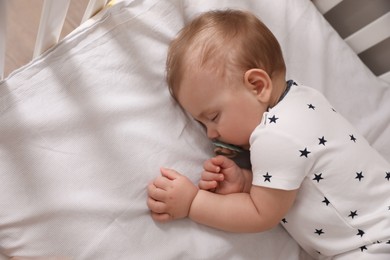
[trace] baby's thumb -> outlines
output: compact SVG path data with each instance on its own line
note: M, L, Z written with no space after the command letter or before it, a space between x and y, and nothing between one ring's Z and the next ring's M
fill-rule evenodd
M173 180L179 177L181 175L178 172L172 169L164 168L160 168L160 171L162 175L163 176L171 180Z

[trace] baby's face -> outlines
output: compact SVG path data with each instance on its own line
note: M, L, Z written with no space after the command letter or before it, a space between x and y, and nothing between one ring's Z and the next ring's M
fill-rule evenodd
M254 94L246 88L244 82L236 81L230 84L215 72L204 69L196 71L188 71L184 76L177 94L177 99L184 109L198 121L204 125L207 130L207 134L210 139L215 139L245 148L249 148L249 139L252 132L261 121L262 116L265 110Z

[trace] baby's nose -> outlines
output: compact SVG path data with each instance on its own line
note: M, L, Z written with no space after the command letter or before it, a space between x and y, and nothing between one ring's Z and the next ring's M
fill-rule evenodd
M214 140L212 139L217 139L219 136L218 132L214 129L209 129L208 127L207 132L207 134L208 138Z

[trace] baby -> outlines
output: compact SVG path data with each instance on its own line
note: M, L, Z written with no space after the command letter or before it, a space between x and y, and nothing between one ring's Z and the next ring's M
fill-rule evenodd
M240 168L235 162L225 156L217 156L206 161L198 188L186 177L171 169L161 169L161 174L148 187L148 204L154 220L163 222L187 217L196 222L222 230L233 232L260 232L273 228L280 222L296 241L314 258L359 259L390 259L390 165L368 143L328 102L320 93L311 88L286 79L286 68L279 43L269 29L254 15L244 11L227 10L204 13L185 26L170 46L167 61L167 80L171 94L190 115L204 126L210 139L228 143L250 151L251 170Z

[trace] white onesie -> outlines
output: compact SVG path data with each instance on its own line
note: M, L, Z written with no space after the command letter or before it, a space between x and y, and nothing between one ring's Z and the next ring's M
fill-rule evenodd
M253 185L285 190L299 189L296 201L281 223L296 241L310 254L316 258L324 259L338 255L340 259L350 259L347 255L358 254L362 257L357 259L390 259L390 164L374 150L357 130L335 111L322 94L311 88L294 83L285 97L275 106L263 115L262 121L252 134L250 140L251 159L253 174ZM370 254L369 258L365 258L363 254ZM375 250L383 252L376 255Z

